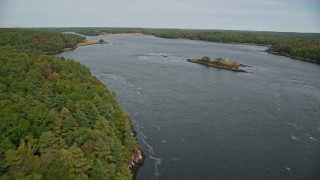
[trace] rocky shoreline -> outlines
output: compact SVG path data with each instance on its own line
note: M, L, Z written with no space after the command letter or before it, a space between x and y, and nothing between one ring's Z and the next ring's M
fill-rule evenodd
M144 163L145 158L146 158L139 144L137 144L137 149L131 156L131 158L129 162L128 163L130 169L132 173L132 177L134 180L137 174L139 169ZM133 123L131 119L129 119L131 127L131 131L132 131L137 142L137 133L134 128L133 125Z

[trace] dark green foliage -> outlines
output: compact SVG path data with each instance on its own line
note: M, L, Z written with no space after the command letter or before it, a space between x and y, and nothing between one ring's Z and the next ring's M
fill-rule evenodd
M200 59L203 61L210 61L210 58L207 56L205 56Z
M74 45L82 37L75 35L63 35L55 32L12 30L0 30L0 150L0 179L114 179L118 178L131 179L128 163L133 152L137 150L137 144L131 132L131 127L127 116L121 109L117 100L99 80L92 76L88 68L75 61L54 56L42 55L38 52L55 51L66 45ZM45 44L35 44L32 40L36 37Z

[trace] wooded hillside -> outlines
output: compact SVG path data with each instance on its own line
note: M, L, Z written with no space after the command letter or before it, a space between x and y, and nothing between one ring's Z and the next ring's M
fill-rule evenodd
M9 30L0 31L0 147L0 179L111 179L131 179L132 175L129 166L132 156L139 148L132 132L128 116L122 110L114 94L109 91L97 78L92 75L88 68L73 60L40 54L43 52L50 52L59 51L65 47L71 47L84 38L80 36L51 32L24 30L13 31Z

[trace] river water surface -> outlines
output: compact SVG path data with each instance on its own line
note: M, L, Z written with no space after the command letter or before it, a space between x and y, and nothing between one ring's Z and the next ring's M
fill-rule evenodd
M90 39L103 39L111 44L96 45L80 47L73 51L61 53L63 57L75 59L89 67L94 75L104 82L111 90L116 92L122 106L128 113L133 120L140 144L147 157L137 176L137 180L150 180L154 179L173 180L189 180L233 179L237 180L292 179L320 180L320 65L308 63L266 53L267 47L203 42L199 41L163 39L150 36L102 36L100 37L86 37ZM224 57L251 66L244 69L251 73L239 73L207 67L185 61L189 58L198 58L203 56Z

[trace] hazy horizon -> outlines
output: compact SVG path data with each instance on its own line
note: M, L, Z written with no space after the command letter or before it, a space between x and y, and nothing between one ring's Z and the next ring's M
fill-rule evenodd
M99 0L94 0L90 1L80 0L76 2L69 0L44 1L38 0L31 0L27 1L19 0L12 1L8 0L0 0L0 27L7 28L11 28L16 27L20 28L59 27L115 27L138 28L158 28L181 29L231 30L248 31L263 31L286 32L320 33L320 1L316 0L284 0L280 2L275 0L245 0L241 1L232 0L228 0L221 2L217 0L200 0L196 2L189 0L165 0L160 2L143 0L132 1L124 0L120 1L110 0L103 1Z

